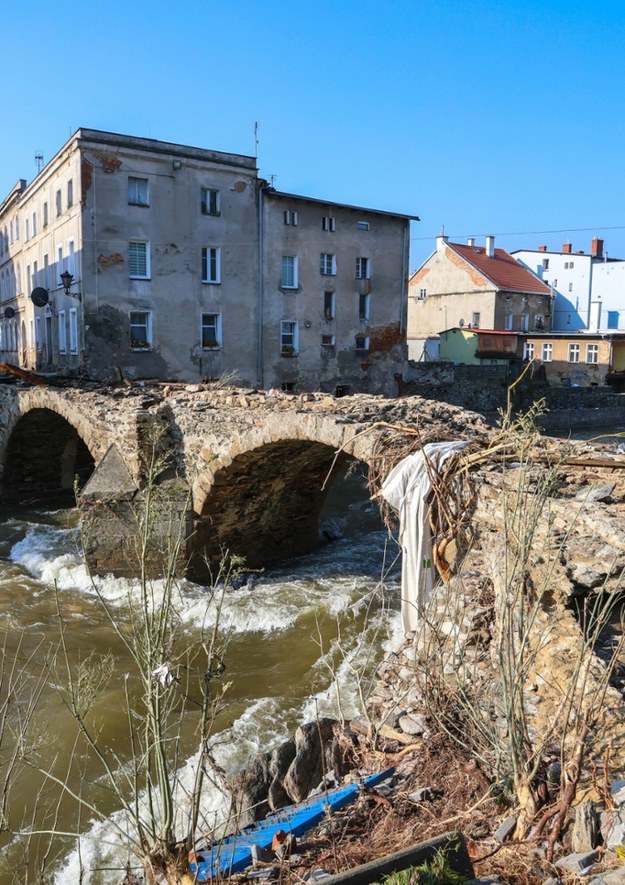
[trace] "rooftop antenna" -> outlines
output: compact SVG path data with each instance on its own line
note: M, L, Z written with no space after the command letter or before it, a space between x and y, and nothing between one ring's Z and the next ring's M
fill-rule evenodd
M258 133L259 123L256 121L254 125L254 153L255 159L258 159L258 143L259 145Z
M272 188L275 188L275 183L277 176L276 174L270 174L269 177L270 183Z
M39 174L43 167L43 153L39 152L36 152L34 158L37 171L37 174Z

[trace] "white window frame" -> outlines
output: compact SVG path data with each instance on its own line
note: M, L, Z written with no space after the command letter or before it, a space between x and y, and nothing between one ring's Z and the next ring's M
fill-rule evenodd
M298 277L298 256L294 255L283 255L281 259L281 265L280 288L285 289L297 289L299 284Z
M66 354L67 348L67 340L66 317L64 309L58 312L58 346L59 354Z
M37 215L36 211L33 211L32 216L32 235L34 238L37 234Z
M355 343L354 347L355 351L360 352L364 352L369 350L369 337L365 335L357 334L355 337Z
M534 359L535 351L535 346L533 342L524 342L524 359L528 361Z
M55 200L56 218L60 217L62 213L62 193L61 189L58 189L55 194Z
M545 363L553 361L553 344L550 342L543 342L541 350L541 361Z
M151 278L150 255L150 242L145 240L133 239L128 242L128 258L129 278L134 279L143 280ZM139 247L143 247L143 262L145 273L138 272L140 269L139 264L140 252ZM137 253L135 256L131 255L136 248ZM133 262L135 266L135 271L133 274Z
M151 350L153 345L153 332L152 311L148 310L129 311L130 331L130 346L132 351L139 352L146 352ZM133 328L141 329L145 329L145 343L141 343L141 338L133 339ZM137 318L142 317L145 322L140 322ZM133 316L135 319L133 323Z
M580 345L577 343L570 343L568 346L568 352L567 361L570 363L579 363L580 359Z
M25 241L27 242L29 239L29 219L25 217L25 223L24 227L25 233Z
M586 349L586 364L598 364L599 346L600 345L592 343L593 344L587 344Z
M209 351L214 351L222 348L222 318L221 313L209 312L201 314L200 335L202 350ZM206 340L216 342L213 344L205 344L205 329L208 333L210 329L214 329L214 336Z
M324 275L336 276L336 255L332 253L320 253L320 273Z
M334 217L330 216L322 216L322 230L328 232L335 232L336 228L336 221Z
M322 348L327 347L335 347L336 339L334 335L322 335L321 344Z
M520 318L520 329L525 332L529 331L529 313L523 313Z
M143 207L149 207L150 203L149 198L149 183L147 178L132 176L128 176L128 205Z
M220 191L216 189L202 187L200 197L200 211L202 215L209 216L220 216Z
M371 260L367 257L361 256L356 258L356 264L355 275L356 279L371 279Z
M203 246L201 250L201 271L202 283L207 284L216 285L221 283L221 248L216 246Z
M356 228L359 230L365 231L369 231L370 229L370 223L366 221L358 221L356 224Z
M69 313L69 346L70 354L78 354L78 327L77 308L70 308Z
M471 323L473 328L479 328L480 326L480 312L477 312L477 311L472 313L472 318Z
M298 226L298 212L293 210L284 210L283 217L285 225Z
M504 330L508 331L512 331L513 327L513 313L505 313L504 322Z
M282 320L280 327L280 348L281 354L297 354L299 351L299 325L297 320Z
M544 314L536 314L534 317L534 328L537 330L544 330L545 326L545 318Z
M73 204L73 179L69 178L67 182L67 209L72 208Z
M45 229L48 225L49 221L48 206L48 202L44 200L42 211L42 224Z

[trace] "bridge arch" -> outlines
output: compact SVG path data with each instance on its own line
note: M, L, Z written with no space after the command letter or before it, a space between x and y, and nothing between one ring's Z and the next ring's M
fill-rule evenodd
M265 427L260 440L254 431L248 437L238 436L220 457L214 457L196 479L193 489L196 528L193 545L197 572L199 556L211 562L218 561L224 553L245 555L248 565L255 566L308 552L319 545L319 521L325 499L334 478L344 467L348 460L368 461L371 449L370 443L364 444L336 421L300 422L282 421L273 428Z
M16 400L6 419L0 443L0 460L2 464L2 492L5 497L37 496L71 490L76 479L81 486L91 474L101 454L102 440L93 421L89 421L88 410L81 414L68 399L49 389L26 392Z

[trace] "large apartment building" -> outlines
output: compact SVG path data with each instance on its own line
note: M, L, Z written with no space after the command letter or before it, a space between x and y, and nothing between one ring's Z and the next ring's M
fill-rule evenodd
M29 185L21 179L0 206L0 360L38 371L81 374L94 379L112 378L118 370L127 377L194 381L229 376L245 385L300 390L359 390L392 394L395 390L394 373L401 371L404 348L410 216L334 203L278 192L257 176L256 158L80 128Z

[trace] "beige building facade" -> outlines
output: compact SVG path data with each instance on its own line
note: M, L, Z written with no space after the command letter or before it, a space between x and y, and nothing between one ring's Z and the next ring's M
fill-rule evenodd
M410 278L409 285L407 335L409 358L419 360L428 339L451 327L486 329L519 332L549 329L551 320L551 293L550 288L503 250L494 247L494 237L487 237L485 246L477 246L472 239L466 244L450 243L447 237L439 236L436 242L436 250Z
M245 385L301 390L347 388L390 393L392 376L401 364L399 340L405 333L409 217L277 193L258 177L256 158L80 128L29 185L21 179L0 207L0 360L41 372L81 374L95 380L123 376L195 381L229 376Z

